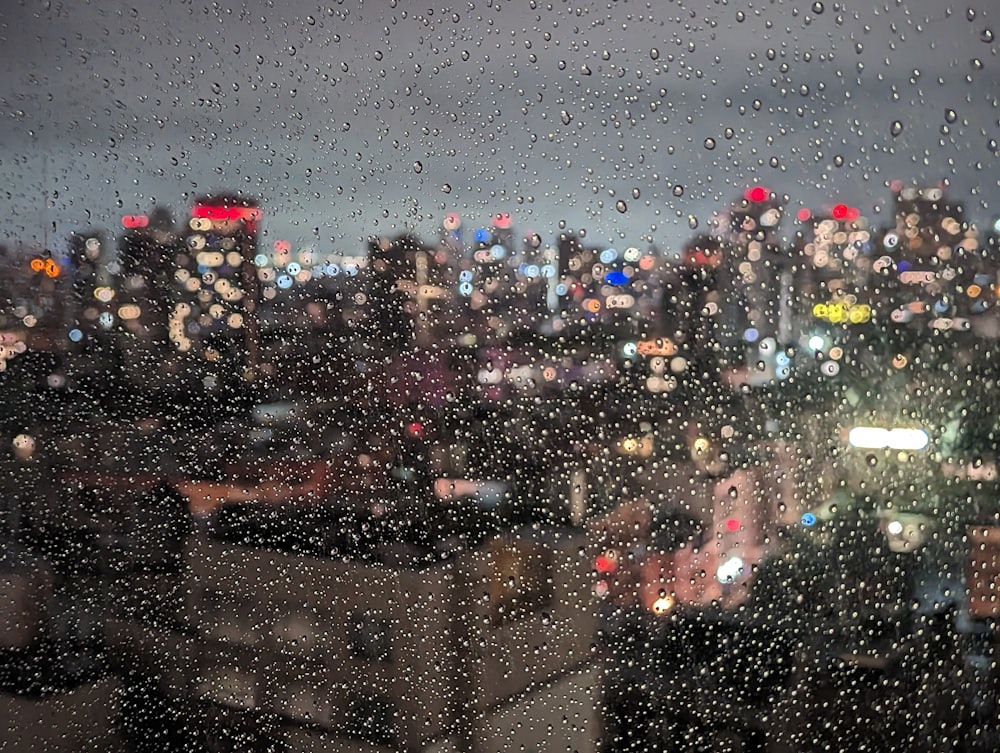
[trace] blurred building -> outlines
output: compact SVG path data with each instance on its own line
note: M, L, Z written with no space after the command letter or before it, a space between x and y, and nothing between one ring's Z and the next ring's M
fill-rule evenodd
M257 256L257 233L262 211L255 201L235 195L220 194L201 197L194 204L184 241L185 251L177 255L175 278L179 288L179 298L169 315L169 337L179 351L196 353L211 363L219 364L221 372L235 371L241 378L253 378L260 365L260 335L259 310L261 291L255 260Z

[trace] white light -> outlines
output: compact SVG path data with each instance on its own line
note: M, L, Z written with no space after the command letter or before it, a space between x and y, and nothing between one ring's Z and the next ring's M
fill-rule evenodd
M722 583L733 583L739 576L743 570L745 565L744 561L739 556L732 556L725 560L719 567L717 571L717 579Z
M813 335L815 336L810 337L808 343L809 347L814 351L818 351L822 349L824 345L824 338L818 335Z
M848 441L851 446L858 448L874 449L919 450L927 446L929 439L927 433L921 429L915 429L895 428L890 430L876 427L854 427L849 432Z
M889 534L898 536L903 533L904 528L902 523L898 520L894 520L889 522L887 526L887 530Z

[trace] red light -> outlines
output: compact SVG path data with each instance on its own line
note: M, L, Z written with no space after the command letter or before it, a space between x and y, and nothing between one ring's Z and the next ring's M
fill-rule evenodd
M805 222L811 219L812 213L810 209L806 208L802 208L798 210L797 217L800 222Z
M726 520L725 525L726 529L731 532L735 532L739 530L741 526L740 522L734 518L730 518Z
M509 213L497 213L493 219L493 227L500 229L508 229L511 227L512 221L511 217Z
M755 186L746 190L744 196L748 201L757 202L762 202L767 200L770 196L770 192L767 188L760 186Z
M834 219L838 220L842 220L847 219L849 211L848 207L844 204L838 204L833 207L832 211L832 215Z
M148 217L144 215L126 215L121 218L122 226L129 229L143 228L148 226Z
M422 423L418 422L411 422L406 429L407 433L410 437L419 439L424 437L424 427Z
M853 207L848 207L847 218L850 222L856 220L860 217L860 209Z
M598 573L605 574L615 573L617 567L617 562L615 558L604 555L599 555L595 561L595 569Z
M255 207L220 205L196 204L192 210L192 217L207 219L215 221L242 221L251 232L255 231L257 222L261 215L261 210Z

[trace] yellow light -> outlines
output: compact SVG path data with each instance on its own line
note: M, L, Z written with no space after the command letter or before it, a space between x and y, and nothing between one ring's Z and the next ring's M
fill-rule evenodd
M968 287L966 291L968 297L973 298L977 298L981 294L982 290L980 286L973 284Z
M115 291L109 287L96 287L93 294L96 299L104 303L111 301L115 295Z
M671 611L674 605L674 601L672 597L665 595L656 599L651 606L651 610L658 615L664 615Z

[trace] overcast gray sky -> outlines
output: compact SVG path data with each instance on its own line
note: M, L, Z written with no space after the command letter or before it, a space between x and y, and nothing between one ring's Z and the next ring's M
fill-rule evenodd
M119 218L164 202L181 214L194 194L232 188L260 197L265 209L264 238L313 246L319 252L359 253L364 237L411 229L432 238L446 211L458 211L471 231L500 211L511 212L518 232L536 231L548 242L564 227L585 230L592 241L675 247L714 211L753 182L789 195L791 209L845 201L872 215L889 201L888 180L933 184L948 178L975 218L1000 214L996 141L1000 141L997 43L990 0L888 2L741 1L477 0L440 7L424 1L245 2L76 0L0 2L0 218L0 240L29 242L46 236L57 250L72 230L99 225L119 231Z

